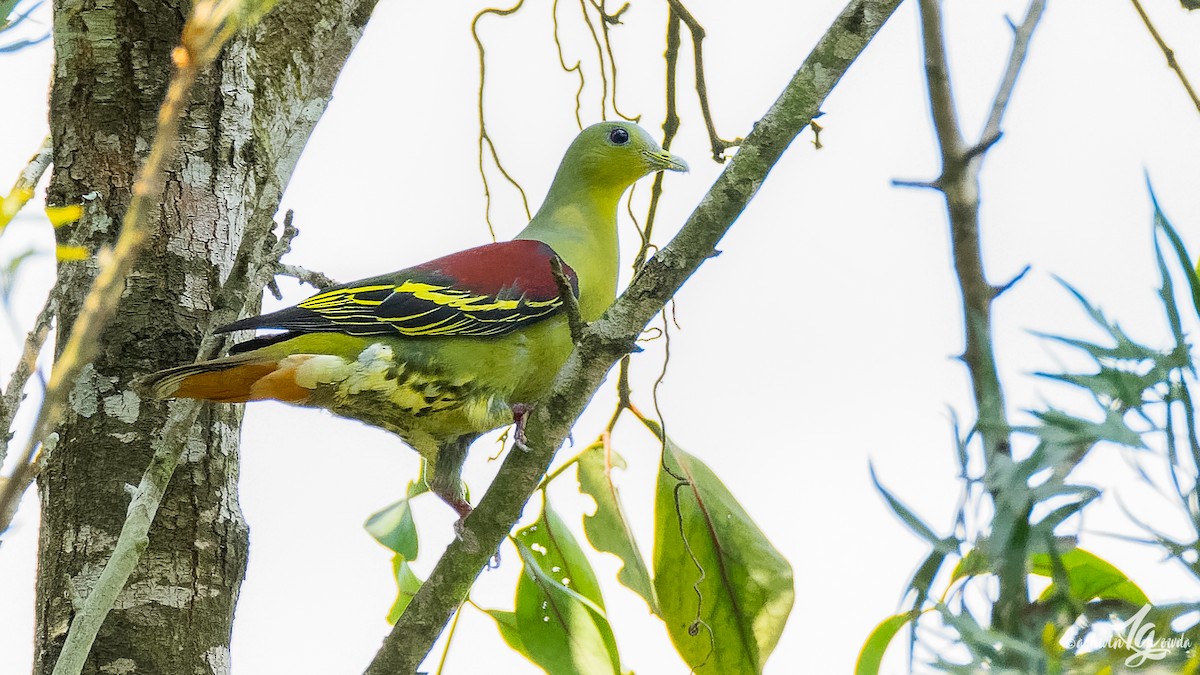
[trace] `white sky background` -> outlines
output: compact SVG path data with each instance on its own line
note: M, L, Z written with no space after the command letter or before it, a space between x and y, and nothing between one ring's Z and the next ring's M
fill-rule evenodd
M807 130L790 149L721 245L724 255L708 262L677 296L679 321L660 398L671 436L714 469L795 568L796 606L767 672L847 673L873 625L899 609L900 594L927 547L892 516L869 483L868 459L886 486L943 532L951 525L959 486L947 409L970 419L968 379L954 356L963 347L942 202L936 193L892 188L890 179L931 179L938 164L925 100L915 3L897 13L823 106L824 150L816 151ZM983 175L984 256L992 282L1004 281L1029 263L1034 270L996 306L997 347L1011 414L1047 401L1080 403L1080 396L1027 374L1056 368L1070 355L1048 349L1029 329L1099 338L1051 274L1066 278L1139 339L1166 345L1150 237L1150 208L1142 172L1149 172L1163 206L1195 253L1200 245L1200 119L1128 2L1052 2L1037 35L998 144L988 156ZM476 160L476 52L467 27L476 4L385 2L378 7L283 200L301 231L288 260L345 281L400 268L488 240ZM357 673L370 660L388 628L383 619L395 595L388 553L360 528L367 515L398 498L418 467L417 456L388 434L315 411L258 403L248 411L243 439L242 506L251 527L250 565L237 613L232 662L237 673ZM488 126L509 171L523 182L535 210L573 133L575 75L560 72L550 35L550 2L531 0L517 16L481 22L488 50ZM718 129L726 137L747 134L842 6L840 1L735 3L693 0L688 6L707 29L705 72ZM1115 493L1166 531L1185 536L1179 516L1136 482L1116 451L1104 447L1076 475L1108 491L1085 523L1084 546L1109 559L1159 601L1200 598L1195 582L1154 554L1092 533L1129 530L1116 508ZM949 3L949 42L960 111L968 134L980 129L1011 43L1004 12L1019 21L1025 2ZM614 31L621 107L661 134L665 2L637 2ZM0 674L29 672L37 505L29 497L0 553ZM0 145L0 182L7 187L46 131L43 101L52 56L49 44L0 58L6 96ZM614 582L615 557L594 554L624 662L639 673L687 673L642 600ZM670 176L657 228L660 243L676 230L721 169L711 161L685 55L680 72L682 132L673 149L690 160L692 173ZM631 464L619 482L646 556L651 552L656 443L629 418L619 427L615 445ZM520 673L537 671L503 644L489 617L467 609L445 672ZM1184 15L1175 0L1146 0L1147 7L1193 81L1200 81L1200 12ZM568 64L582 57L589 71L583 123L600 120L594 50L572 2L560 7ZM430 497L417 501L424 576L451 535L452 512ZM485 573L471 596L482 606L509 608L520 559L509 549L500 570ZM493 171L493 220L504 239L526 222L518 200ZM647 410L663 344L653 341L635 363L635 402ZM479 496L498 467L488 441L478 442L464 476ZM594 439L610 413L614 396L607 385L575 428L580 444ZM41 222L27 217L0 242L0 261L31 241L51 245ZM39 307L51 266L45 261L24 282L18 310L27 323ZM556 507L575 523L586 506L568 476L551 493ZM17 352L6 328L0 341L0 372L10 372ZM624 222L625 261L635 253L636 234ZM311 291L284 282L288 305ZM634 201L644 204L650 181L644 181Z

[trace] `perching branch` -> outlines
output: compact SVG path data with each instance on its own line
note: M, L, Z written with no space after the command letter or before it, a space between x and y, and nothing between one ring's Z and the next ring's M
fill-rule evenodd
M632 350L640 333L685 281L713 254L717 243L746 206L787 147L817 113L820 104L898 5L901 0L854 0L848 4L741 147L675 238L646 263L627 289L600 319L592 323L557 377L550 393L534 409L526 431L530 452L510 452L493 483L472 514L465 521L461 538L452 542L392 630L365 673L370 675L414 674L483 567L518 520L523 509L583 409L616 361Z
M1146 27L1164 55L1168 65L1177 75L1196 108L1200 112L1200 97L1192 86L1177 60L1173 51L1167 44L1155 27L1139 1L1140 0L1130 0ZM1194 10L1196 7L1189 8Z
M39 148L19 175L7 197L0 197L0 235L5 230L7 225L34 194L34 189L44 173L52 162L52 149L51 138L47 135Z
M948 211L954 265L961 292L966 345L962 358L970 374L978 417L976 423L989 465L998 457L1010 455L1010 430L992 342L991 304L1002 290L987 282L981 254L979 218L979 173L985 152L999 139L1003 116L1028 49L1030 40L1045 8L1045 0L1032 0L1022 24L1014 30L1014 41L1005 74L995 96L987 122L979 140L971 144L964 141L955 106L944 39L944 27L939 0L919 0L929 102L942 160L941 175L928 185L943 193ZM1021 612L1028 600L1024 550L1011 551L1007 558L1017 562L1001 571L999 597L993 609L992 625L998 630L1017 636L1022 624ZM1013 546L1025 544L1014 535Z

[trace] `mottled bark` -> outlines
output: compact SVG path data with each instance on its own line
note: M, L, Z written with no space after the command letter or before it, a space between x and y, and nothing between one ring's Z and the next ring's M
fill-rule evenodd
M193 359L223 282L238 271L233 264L242 241L257 242L266 232L300 152L330 96L334 81L372 10L375 0L300 1L283 4L249 35L236 37L212 70L198 81L182 129L178 151L168 167L162 204L152 215L159 229L130 278L118 315L102 337L99 355L78 380L71 396L71 411L39 485L43 506L39 556L35 673L51 672L78 599L90 591L119 534L129 499L124 485L138 483L167 414L164 403L140 400L128 385L136 375ZM149 536L150 544L99 635L84 673L228 673L231 618L247 560L247 530L236 499L240 408L216 404L202 411ZM59 236L95 250L112 243L129 202L134 173L147 151L170 70L169 58L189 5L175 0L56 0L54 35L56 59L50 106L55 165L48 196L49 204L86 203L84 218ZM62 263L58 300L65 333L96 272L94 263Z

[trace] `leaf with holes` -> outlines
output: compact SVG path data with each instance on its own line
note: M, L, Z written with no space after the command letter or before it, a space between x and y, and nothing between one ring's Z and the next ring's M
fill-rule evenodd
M596 549L617 555L624 564L618 574L618 580L627 587L642 596L655 614L661 614L650 574L624 513L617 488L612 479L611 471L607 470L603 445L597 444L584 453L578 462L577 475L581 492L590 495L596 502L595 514L584 517L584 530L587 537ZM625 468L625 461L614 450L611 454L613 467Z
M517 584L515 606L515 635L505 640L532 661L554 675L586 675L620 673L619 653L606 614L599 584L586 555L565 523L547 503L537 521L517 532L515 538L525 570Z
M794 602L793 570L716 475L705 465L667 439L657 484L653 562L655 586L670 637L688 665L698 674L760 673L778 641ZM661 439L659 426L644 420Z

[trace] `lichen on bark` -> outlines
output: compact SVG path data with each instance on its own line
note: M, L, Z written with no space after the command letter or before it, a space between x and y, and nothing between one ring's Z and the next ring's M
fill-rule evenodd
M118 314L100 337L101 351L73 386L69 413L38 486L43 505L39 547L35 674L52 671L76 605L91 590L120 532L129 502L126 485L138 483L169 413L167 403L140 400L128 385L138 374L192 360L214 313L225 314L261 289L238 284L237 298L222 290L223 283L247 271L234 265L243 242L254 247L269 231L280 198L307 138L328 101L339 70L362 31L376 0L298 1L282 5L250 34L233 39L213 69L196 82L174 158L168 164L161 203L150 215L157 231L127 282ZM233 406L213 405L201 410L150 533L148 546L97 638L83 672L228 673L231 621L246 562L247 528L237 503L238 434L242 412ZM85 203L85 215L75 226L59 230L59 239L97 251L113 242L130 198L135 172L150 146L157 112L171 71L170 54L190 5L176 0L150 4L139 0L57 0L54 9L55 67L49 106L55 164L48 193L50 205ZM98 268L93 261L59 265L60 350Z

